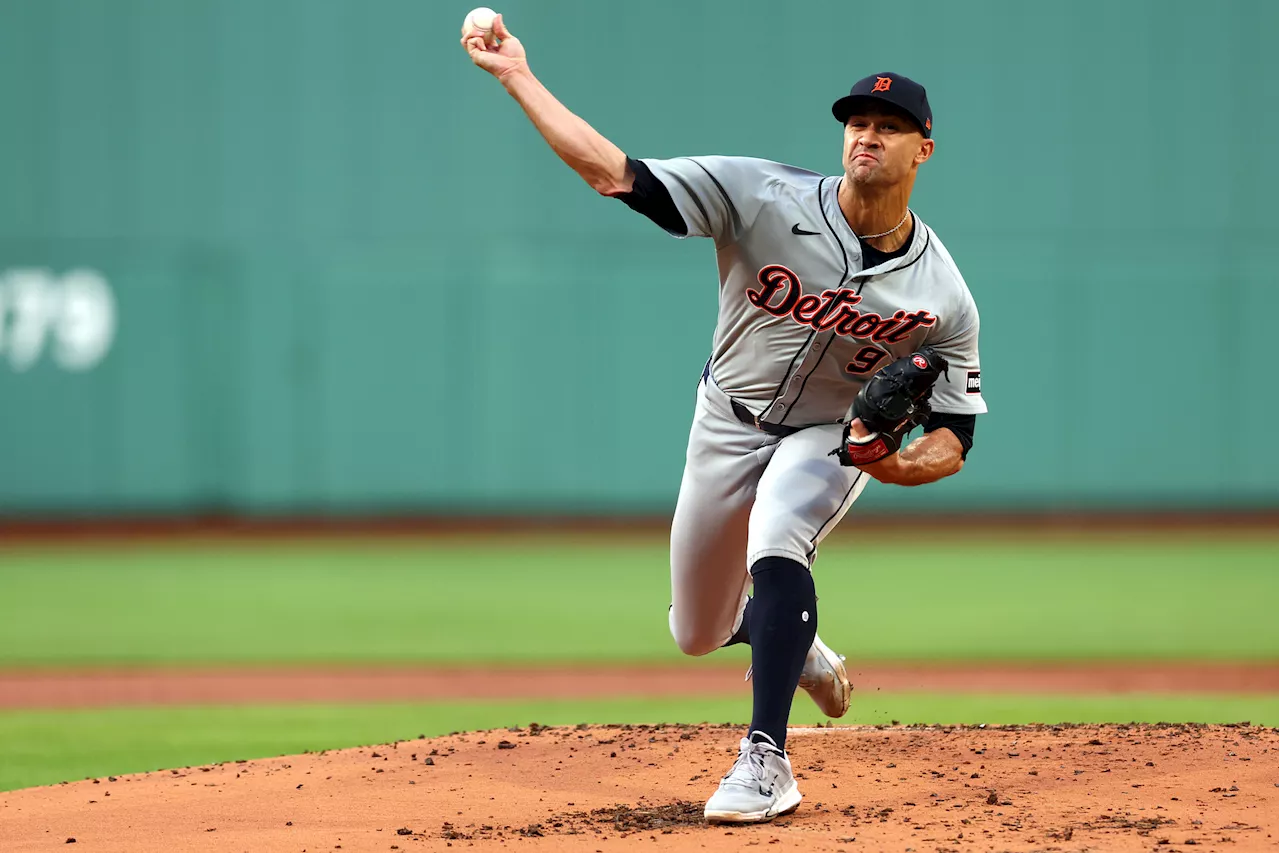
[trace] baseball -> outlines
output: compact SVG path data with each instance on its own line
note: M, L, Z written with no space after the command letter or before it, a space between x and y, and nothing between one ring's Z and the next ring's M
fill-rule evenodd
M474 30L479 32L484 37L486 44L492 44L494 40L493 31L494 20L496 13L488 7L478 7L468 13L462 26L462 34L464 38Z

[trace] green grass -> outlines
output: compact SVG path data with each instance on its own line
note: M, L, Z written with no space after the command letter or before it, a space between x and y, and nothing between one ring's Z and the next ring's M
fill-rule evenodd
M0 551L0 666L33 665L331 662L585 662L605 660L662 661L680 657L667 632L668 572L666 545L660 538L588 541L553 537L528 537L467 545L438 540L247 545L212 544ZM849 538L825 547L814 570L821 599L821 632L828 643L862 659L980 660L985 659L1275 659L1277 646L1277 550L1274 541L1178 538L1106 542L931 542L925 529L919 541L854 545Z
M750 704L744 699L545 701L496 705L491 702L420 704L301 705L200 708L121 709L81 711L0 712L0 790L95 777L377 743L470 730L530 724L565 725L583 722L643 723L700 721L746 723ZM902 694L878 695L856 704L842 723L885 724L894 719L904 723L1211 722L1240 722L1275 726L1280 715L1275 697L1187 696L1087 696L1059 697ZM800 696L791 723L800 726L820 722L820 716Z
M0 550L0 667L213 664L663 662L680 658L666 629L668 578L666 545L660 538L588 539L530 536L464 544L439 540L182 544ZM919 541L857 545L851 537L825 546L814 572L822 602L820 631L830 644L861 660L1275 660L1277 644L1277 551L1274 541L1184 537L1101 542L931 541L926 530ZM298 752L527 723L746 721L750 703L741 699L623 700L271 706L0 712L0 789L130 772ZM960 696L874 693L857 700L848 722L1084 722L1185 721L1278 723L1275 696ZM811 705L800 699L793 724L818 722Z

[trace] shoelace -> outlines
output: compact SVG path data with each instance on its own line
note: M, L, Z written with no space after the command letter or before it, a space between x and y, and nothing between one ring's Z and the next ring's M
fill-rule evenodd
M763 744L756 744L748 743L746 749L741 750L738 758L728 774L724 778L724 782L746 787L754 787L765 780L766 776L764 761L766 750Z

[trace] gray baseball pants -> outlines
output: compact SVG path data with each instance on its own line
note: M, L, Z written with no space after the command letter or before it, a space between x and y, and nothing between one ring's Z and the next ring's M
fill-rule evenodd
M684 473L672 525L670 630L680 649L688 655L704 655L722 646L740 626L751 581L749 569L760 558L779 555L811 568L819 545L858 498L870 477L856 468L842 466L830 452L839 445L843 427L839 424L811 426L780 439L741 422L734 414L728 397L708 375L699 384Z

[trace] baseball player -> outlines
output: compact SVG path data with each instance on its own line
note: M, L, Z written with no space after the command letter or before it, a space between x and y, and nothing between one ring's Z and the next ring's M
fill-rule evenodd
M722 156L634 160L556 100L531 72L524 49L497 16L490 34L472 30L461 39L473 62L499 79L561 159L602 195L619 199L676 237L701 236L715 241L719 275L719 307L711 354L698 383L692 427L671 533L671 633L684 653L700 656L732 643L750 643L754 714L736 761L704 808L708 822L764 822L796 809L801 797L784 747L794 689L802 686L826 714L839 718L848 708L851 690L842 658L819 640L817 600L811 569L819 545L872 479L905 486L929 483L959 472L973 442L976 415L986 411L980 388L979 316L970 292L939 237L907 206L918 171L933 154L932 116L924 87L901 75L886 72L861 79L831 109L842 128L842 174L828 176L762 159ZM918 424L924 435L904 445L904 436Z

